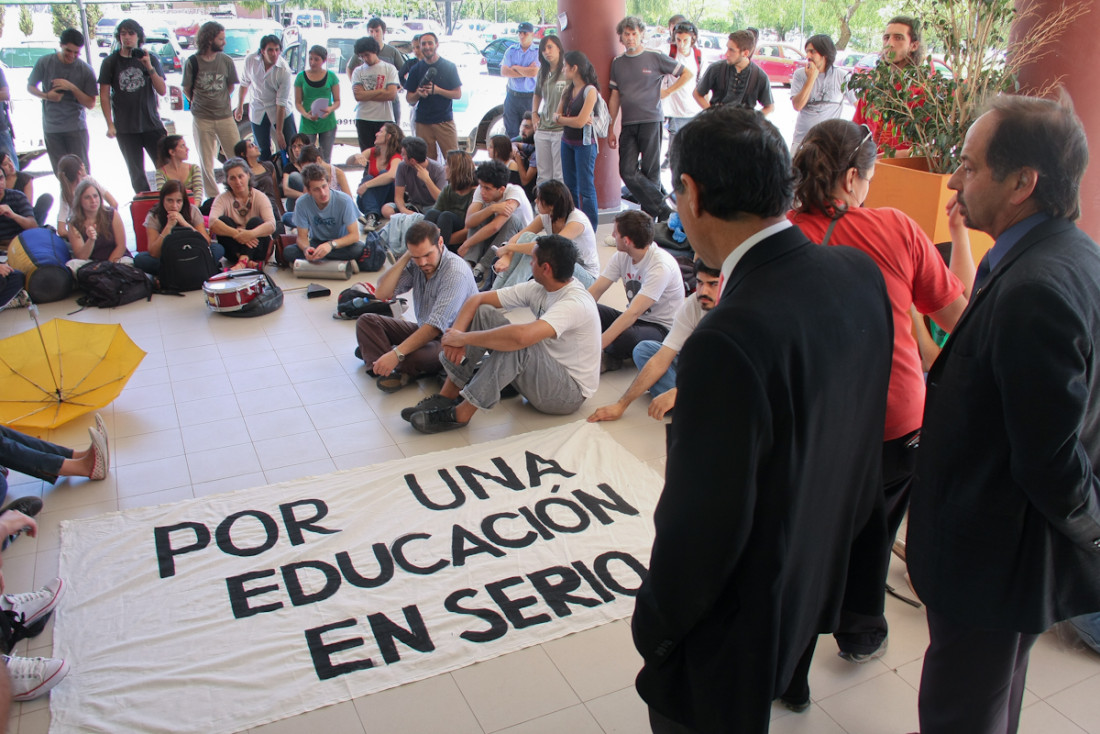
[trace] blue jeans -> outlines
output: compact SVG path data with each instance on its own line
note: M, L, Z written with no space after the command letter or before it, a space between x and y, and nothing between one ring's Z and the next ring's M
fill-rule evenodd
M0 466L52 483L56 481L64 460L72 457L75 452L71 449L29 436L4 426L0 425ZM6 478L0 473L0 502L6 494L7 488Z
M594 229L598 227L598 205L594 177L595 163L599 147L595 144L575 146L563 141L561 147L562 170L565 183L569 189L575 204L589 219Z
M19 159L15 149L11 131L9 130L2 130L0 133L0 151L6 152L13 163L16 171L20 171Z
M674 153L673 144L676 134L687 124L695 118L692 117L670 117L666 119L669 136L669 161L671 170L675 173L679 157L677 153Z
M640 372L648 362L662 346L661 342L653 340L645 340L638 343L633 350L633 361ZM651 396L656 397L676 386L676 368L678 360L678 354L666 371L649 390Z
M251 126L255 143L260 150L260 156L262 160L269 161L274 157L271 152L273 123L266 114L259 123L252 122ZM293 113L288 110L284 116L283 125L283 134L288 147L291 139L298 133Z
M334 248L323 260L358 260L365 248L363 242L359 242L352 245L341 248ZM284 251L284 257L288 263L292 263L298 259L304 259L304 254L297 244L293 244L286 247ZM316 246L328 240L310 238L310 246Z
M391 183L366 189L362 195L358 197L357 202L359 209L364 215L375 214L381 216L381 211L384 204L393 202L395 195L395 184ZM367 181L373 179L370 175L365 173L362 181Z
M18 270L13 270L7 276L0 276L0 306L4 306L19 294L25 285L25 278L23 273Z
M159 274L160 258L151 255L148 251L137 253L134 257L134 266L143 271L155 277ZM225 255L225 248L216 239L210 242L210 248L214 264L220 267L220 261Z

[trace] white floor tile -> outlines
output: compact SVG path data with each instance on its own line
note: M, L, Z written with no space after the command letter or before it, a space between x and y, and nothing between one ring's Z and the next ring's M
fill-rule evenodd
M404 734L437 734L442 731L451 734L482 734L483 730L452 677L445 674L356 699L353 703L367 731L372 733L397 732Z
M629 626L621 621L607 624L545 643L542 647L582 701L588 701L631 686L642 666L642 658L634 649Z

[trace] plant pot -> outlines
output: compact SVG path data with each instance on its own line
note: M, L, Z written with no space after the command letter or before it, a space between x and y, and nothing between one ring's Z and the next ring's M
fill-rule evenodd
M926 158L915 157L911 158L882 158L878 160L864 207L892 207L902 211L915 220L934 243L950 242L950 233L945 208L953 193L947 186L950 175L929 173ZM976 264L993 244L993 239L981 231L969 230L970 245Z

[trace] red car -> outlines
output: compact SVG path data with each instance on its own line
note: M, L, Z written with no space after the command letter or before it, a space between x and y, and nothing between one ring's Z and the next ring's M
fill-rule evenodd
M181 47L187 48L193 45L194 38L201 24L197 21L191 24L179 27L174 30L177 40Z
M806 58L804 52L799 48L791 44L776 42L763 42L758 45L752 60L766 72L771 83L790 86L793 75L796 69L804 67Z

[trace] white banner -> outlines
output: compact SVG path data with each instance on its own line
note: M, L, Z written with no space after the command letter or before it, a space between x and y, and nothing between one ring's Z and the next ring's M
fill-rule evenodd
M448 671L628 616L650 554L653 514L662 479L597 426L579 423L480 445L249 490L62 523L60 573L70 586L56 614L54 654L70 661L71 673L51 694L51 733L87 732L234 732Z

